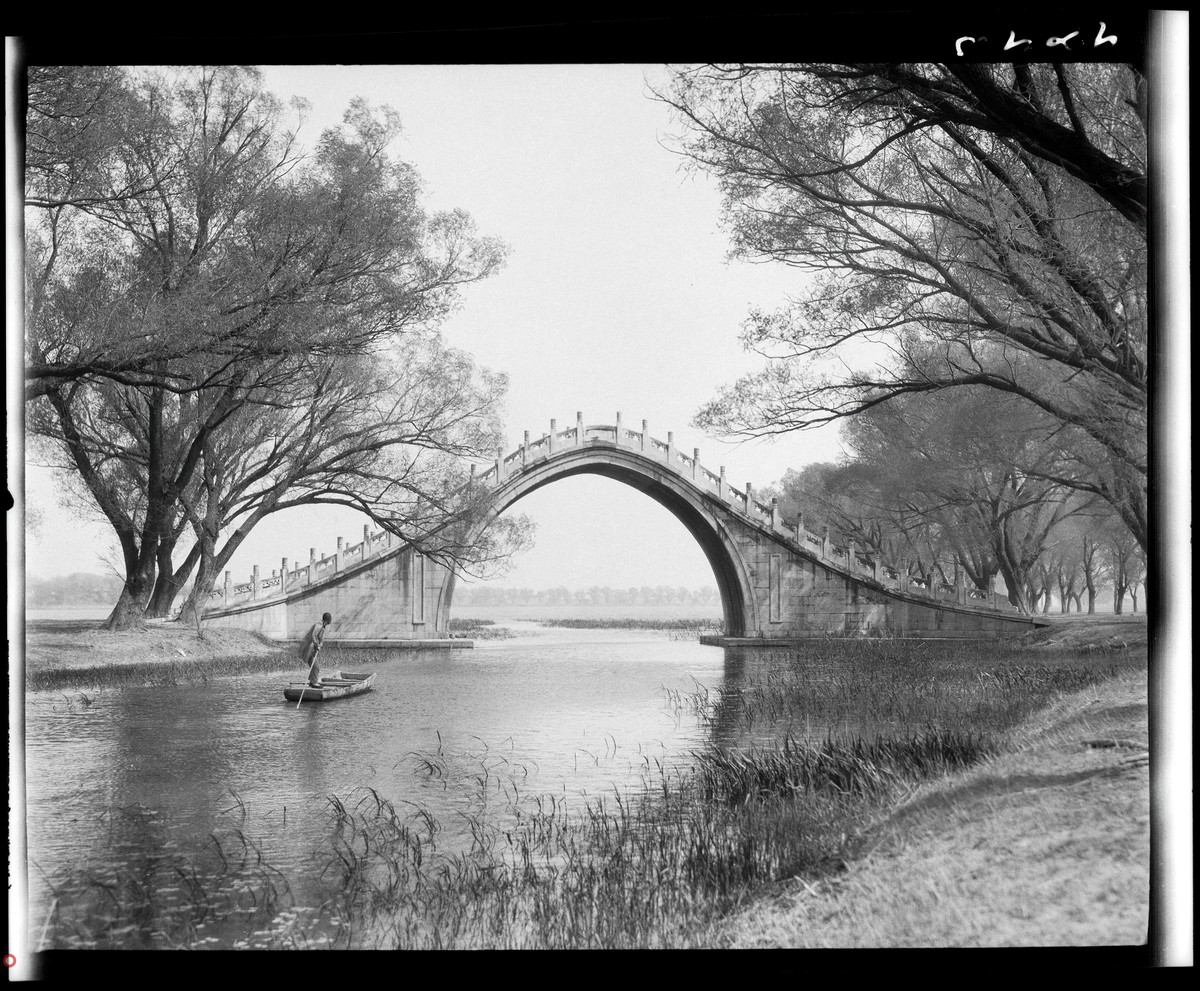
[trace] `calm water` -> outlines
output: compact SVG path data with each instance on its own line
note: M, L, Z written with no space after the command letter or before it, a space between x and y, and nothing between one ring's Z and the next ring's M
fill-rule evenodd
M724 650L643 632L524 629L519 640L479 641L473 650L398 652L385 656L331 648L322 655L325 667L378 672L373 692L328 704L293 704L282 699L287 674L253 675L190 687L99 690L85 706L78 692L31 693L27 699L27 812L32 924L36 932L50 902L46 878L57 884L73 870L105 876L157 856L179 855L204 847L213 832L234 826L261 845L264 859L291 876L303 876L318 842L329 833L328 797L350 798L366 785L402 809L424 808L439 822L438 849L469 845L469 821L516 796L595 797L638 783L646 766L678 767L709 741L693 717L667 706L664 689L717 688L732 676Z

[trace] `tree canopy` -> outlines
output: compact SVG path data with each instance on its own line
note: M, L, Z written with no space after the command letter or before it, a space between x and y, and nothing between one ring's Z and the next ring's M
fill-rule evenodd
M1134 68L1122 64L805 65L721 65L681 68L660 98L672 105L684 129L678 147L692 165L718 178L734 254L784 263L802 274L798 292L784 309L750 314L742 333L745 346L769 358L764 369L729 386L699 411L697 426L750 437L803 429L860 413L906 395L977 385L1010 394L1054 419L1073 458L1057 461L1054 481L1107 499L1144 547L1147 540L1147 352L1146 83Z
M421 206L418 173L387 150L400 125L394 111L353 101L340 127L325 130L311 153L301 151L296 132L305 108L285 106L263 88L258 70L245 67L207 67L163 72L34 66L30 67L26 183L26 340L27 424L53 462L73 472L120 540L127 583L111 623L135 622L155 598L162 609L197 564L200 568L192 605L202 600L222 563L263 515L303 503L352 505L386 528L446 559L467 560L472 553L449 536L472 510L467 499L452 505L446 493L465 484L465 457L494 453L505 383L444 344L436 327L459 302L460 288L497 272L506 251L498 240L479 236L464 211L429 214ZM179 540L195 542L178 570L171 557Z

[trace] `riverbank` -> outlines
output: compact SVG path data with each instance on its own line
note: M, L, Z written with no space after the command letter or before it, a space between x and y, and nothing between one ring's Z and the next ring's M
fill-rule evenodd
M151 623L140 629L109 632L100 620L36 620L25 624L25 688L30 691L50 689L86 689L99 686L116 687L131 684L164 684L204 682L216 677L258 671L282 670L296 667L295 650L251 631L209 630L199 634L196 629L169 622Z
M153 621L138 629L109 632L100 620L33 620L25 625L25 686L27 690L78 689L206 682L218 677L295 669L298 663L295 643L277 641L256 632L224 629L198 630L172 622ZM329 642L327 649L439 646L458 648L472 647L472 640L459 637L432 641L396 641Z
M703 941L708 947L769 948L1136 946L1147 941L1150 912L1150 786L1147 688L1144 675L1129 673L1066 696L1021 729L1017 751L996 756L974 767L921 785L881 818L840 872L818 880L790 879L773 885L748 907L722 920Z
M246 670L270 670L293 667L294 648L254 632L223 629L198 630L170 622L152 622L137 630L107 631L102 620L32 620L26 623L24 649L27 686L32 690L48 676L67 683L110 668L135 665L186 668L214 677L231 662L241 662ZM1052 626L1022 638L1020 642L1040 651L1055 649L1100 650L1116 647L1145 648L1148 641L1145 615L1050 616ZM708 621L676 620L568 618L545 621L543 625L593 629L658 629L668 634L687 633L708 629ZM503 639L514 635L499 621L477 619L464 621L458 631L476 639Z

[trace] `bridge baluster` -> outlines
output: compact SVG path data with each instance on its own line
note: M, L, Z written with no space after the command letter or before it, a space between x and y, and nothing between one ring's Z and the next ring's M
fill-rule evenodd
M585 434L583 420L583 415L581 411L577 411L576 438L576 445L582 445L584 442Z
M549 452L552 456L554 454L556 446L556 435L557 431L555 419L550 419L550 429Z
M642 432L640 448L644 454L647 449L647 445L649 444L648 433L648 421L644 418L642 421Z
M286 594L288 578L288 559L284 556L281 561L280 582L280 590L281 594Z
M723 502L726 500L726 470L725 466L720 466L719 471L718 494L719 499Z
M260 569L258 564L253 566L251 580L251 599L258 599Z
M669 466L674 467L675 463L675 450L673 432L668 432L666 459Z
M615 442L618 446L622 446L623 437L622 420L621 414L618 410L616 414L615 431Z
M230 603L232 591L231 584L231 572L226 570L224 574L224 605L228 606Z
M693 455L693 466L692 477L694 481L701 481L702 479L700 460L700 448L694 448Z

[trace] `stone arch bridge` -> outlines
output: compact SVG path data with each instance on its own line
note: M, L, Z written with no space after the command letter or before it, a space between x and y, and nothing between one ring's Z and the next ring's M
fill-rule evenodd
M909 637L993 638L1021 635L1046 622L1022 615L990 589L978 589L961 580L945 585L890 568L850 543L833 544L827 531L811 534L800 521L782 521L774 500L764 505L748 483L743 490L728 484L723 466L716 474L702 464L698 448L689 453L677 448L670 432L665 442L651 437L645 420L640 431L627 428L618 413L614 424L585 425L579 413L574 426L560 431L552 419L550 432L532 440L527 430L522 445L474 478L491 489L495 516L529 493L568 476L598 474L640 489L679 519L705 552L721 595L726 637L704 639L713 643L772 642L827 636L889 635ZM455 577L451 571L417 553L390 534L364 529L362 542L349 546L339 537L335 551L318 559L312 548L308 564L290 568L286 557L267 579L256 565L248 583L232 583L229 571L204 615L207 625L255 630L279 639L296 639L325 611L334 616L329 636L339 641L434 641L447 647L466 643L448 638Z

